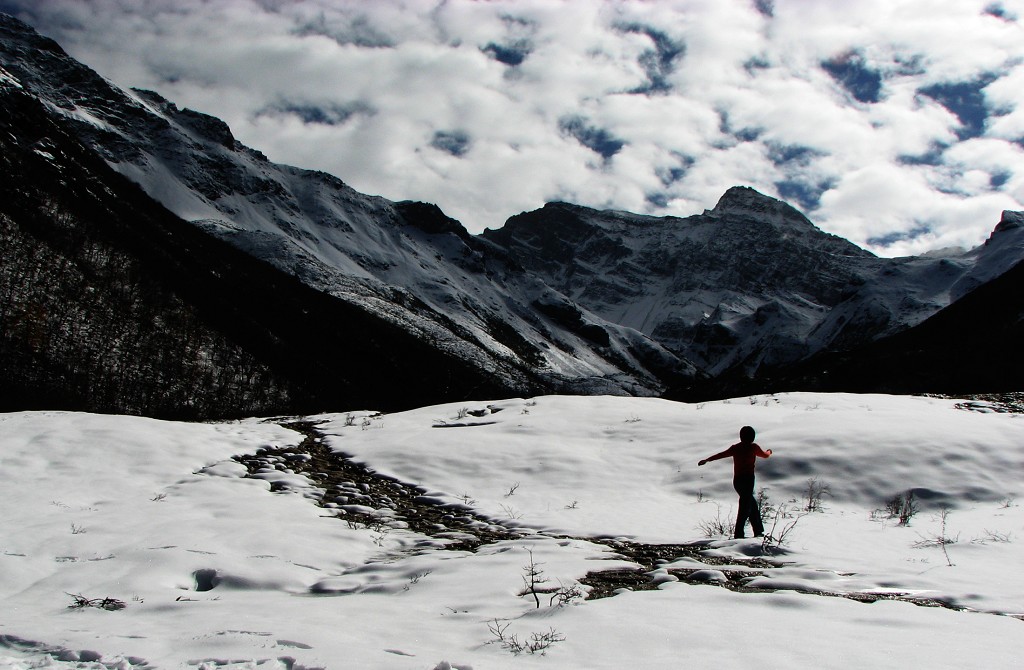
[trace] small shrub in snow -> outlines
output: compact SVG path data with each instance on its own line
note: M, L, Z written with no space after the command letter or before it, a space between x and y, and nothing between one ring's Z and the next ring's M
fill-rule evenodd
M523 568L522 578L524 585L523 590L519 593L519 597L532 596L538 610L541 606L541 595L548 597L548 607L563 606L584 598L584 592L578 583L567 586L560 583L558 587L548 586L549 581L541 567L542 564L535 561L532 550L528 549L529 561Z
M730 537L733 532L733 526L729 518L723 518L720 505L716 504L716 516L712 519L706 520L699 522L698 527L707 538L723 537ZM729 515L731 517L731 509Z
M770 500L766 488L763 487L758 490L756 498L760 517L763 519L770 518L775 512L775 506Z
M804 496L805 510L809 512L820 511L823 509L822 504L822 497L831 495L829 484L820 480L816 477L811 477L807 482L804 492Z
M915 548L924 548L937 547L941 548L948 564L952 568L953 564L947 550L947 546L958 542L959 538L959 533L956 537L952 537L947 536L947 521L949 513L949 509L945 507L941 508L938 516L940 521L940 530L939 534L928 537L922 536L920 541L916 542L912 545Z
M516 634L507 632L511 623L502 624L497 618L487 625L494 638L488 643L498 643L504 649L515 655L524 653L544 655L549 648L556 643L564 641L565 637L552 628L543 633L531 633L528 640L520 640Z
M75 535L79 534L83 534L86 532L83 526L72 523L71 526L71 533Z
M383 547L387 538L390 528L385 528L381 530L376 532L372 537L374 544L378 547Z
M575 583L569 586L561 585L552 593L549 599L549 606L564 606L585 598L585 594L582 589L579 583Z
M513 520L522 518L523 514L514 508L510 506L504 505L499 505L499 506L508 518Z
M762 538L762 551L770 552L783 546L787 543L792 532L801 518L809 512L805 511L801 513L791 514L785 505L780 505L773 513L771 526Z
M909 491L905 494L898 494L886 502L885 510L888 514L889 518L897 518L899 521L899 525L907 526L912 518L918 511L918 505L914 495L913 491Z
M115 611L123 609L127 606L123 601L109 597L92 599L81 595L68 593L67 595L71 596L73 600L72 604L67 607L70 609L77 609L92 608L103 609L109 611Z
M1008 533L1003 533L986 529L985 529L983 535L972 540L972 542L977 544L1000 543L1008 543L1012 541L1012 535Z
M416 573L412 575L409 579L408 583L403 587L403 591L409 591L411 588L411 586L418 584L422 578L432 574L432 570L427 570L420 573Z
M414 574L410 579L410 584L418 584L422 578L432 574L433 570L427 570L420 573Z
M522 577L524 584L524 589L520 594L520 596L532 595L536 603L536 608L539 609L541 605L539 595L548 591L542 587L548 581L544 575L543 571L535 561L532 550L527 549L529 556L529 561L527 565L523 567L523 573Z
M515 482L504 495L505 498L510 497L514 495L517 490L521 485L520 482Z

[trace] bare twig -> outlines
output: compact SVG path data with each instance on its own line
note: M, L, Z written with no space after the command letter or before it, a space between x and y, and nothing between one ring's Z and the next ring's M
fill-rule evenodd
M778 507L774 513L771 529L763 536L762 543L762 551L768 552L776 550L788 542L789 536L794 529L801 518L810 512L804 511L791 516L784 503Z
M947 507L942 507L939 512L940 525L940 532L937 536L925 537L911 545L915 548L941 547L948 566L952 567L953 564L947 550L947 546L958 542L959 538L959 534L952 538L948 537L946 533L949 510Z
M723 519L721 511L721 505L716 503L716 516L712 519L701 521L698 523L698 527L706 537L711 538L723 536L727 537L731 536L733 529L728 519ZM731 515L731 509L729 514Z

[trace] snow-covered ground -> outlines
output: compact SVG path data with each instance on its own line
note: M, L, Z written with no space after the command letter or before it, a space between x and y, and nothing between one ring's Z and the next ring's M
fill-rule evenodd
M319 495L311 480L282 471L254 480L231 457L267 446L297 446L303 436L269 421L187 424L126 417L44 412L0 415L0 667L155 668L480 668L873 667L1017 667L1024 654L1024 620L1024 586L1024 415L957 410L955 401L914 397L791 394L688 405L647 398L555 397L435 406L371 419L363 412L316 417L329 445L382 472L429 489L428 497L463 503L507 526L536 531L467 552L433 548L411 530L347 523L310 499ZM680 580L660 570L661 588L554 606L519 595L531 559L549 585L570 588L590 571L630 566L593 538L626 538L651 544L707 541L701 526L721 516L728 526L735 508L729 461L695 464L736 441L739 427L750 424L773 457L758 462L758 482L774 504L798 512L810 477L829 487L822 511L782 520L793 525L782 547L767 557L786 563L750 583L777 591L748 593ZM947 601L965 612L886 599L869 604L804 591L886 593ZM896 494L915 489L922 508L906 527L876 511ZM762 552L760 540L713 540L707 554L737 562ZM545 633L554 640L544 654L510 653L490 630L497 625L523 643ZM124 609L70 608L72 595L123 600ZM270 479L289 482L293 493L270 493ZM687 558L667 568L702 566ZM196 590L212 571L214 588ZM942 536L957 542L930 547ZM944 534L939 509L947 506Z

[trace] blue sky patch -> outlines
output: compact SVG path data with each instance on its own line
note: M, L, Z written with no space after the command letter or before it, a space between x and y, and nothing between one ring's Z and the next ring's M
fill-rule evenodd
M355 16L345 24L341 22L329 22L323 12L315 17L296 27L296 34L303 36L317 35L327 37L342 45L351 45L368 48L393 48L397 45L391 38L373 26L368 16L364 15Z
M868 67L862 54L852 52L821 63L822 68L857 101L867 103L877 103L880 99L882 87L882 76L879 71Z
M774 165L781 167L788 165L806 166L814 159L823 155L821 151L802 145L785 145L771 142L767 142L766 146L768 149L768 157Z
M1009 22L1015 21L1017 17L1008 11L1001 3L993 2L984 8L983 13Z
M644 70L648 83L629 92L645 94L664 92L672 90L667 78L675 69L676 62L685 55L686 47L684 43L674 40L665 33L652 27L638 24L621 25L623 32L642 34L650 38L655 48L646 50L638 57L638 62Z
M940 143L933 143L925 153L914 155L901 155L897 157L898 163L902 165L916 165L937 166L943 163L944 152L948 146Z
M696 162L693 157L677 154L679 165L670 167L659 167L655 171L662 184L667 187L683 179L688 172Z
M998 172L990 175L990 186L993 190L997 190L1006 184L1012 176L1012 174L1008 172Z
M508 66L517 66L524 62L530 53L531 47L527 41L521 40L510 44L500 45L492 42L481 48L482 51L493 59Z
M357 102L345 104L317 104L283 101L265 108L256 113L256 117L267 116L292 116L297 118L304 124L335 126L343 125L359 114L371 115L375 112L367 103Z
M831 181L822 181L814 183L799 179L785 179L774 183L781 199L790 203L794 203L805 213L815 209L819 206L822 195L836 184Z
M771 18L774 16L774 0L753 0L753 6L759 13L766 17Z
M467 153L470 147L471 141L467 133L459 130L453 131L439 131L435 132L431 142L432 147L456 157L461 157Z
M963 140L981 136L984 132L985 124L989 114L986 104L983 89L998 78L994 75L986 75L972 82L956 82L936 84L920 89L919 93L934 100L956 116L962 126L957 132L958 139Z
M668 207L670 200L670 196L666 193L662 192L646 193L645 198L646 202L655 208L660 209L664 209Z
M588 124L585 118L578 116L571 116L560 119L559 127L562 132L574 138L581 144L602 156L605 160L609 160L625 146L626 142L613 136L608 130L594 126Z
M868 238L867 244L871 246L882 247L887 247L899 242L912 241L922 236L932 232L931 227L926 224L920 224L909 230L903 231L896 231L879 236Z

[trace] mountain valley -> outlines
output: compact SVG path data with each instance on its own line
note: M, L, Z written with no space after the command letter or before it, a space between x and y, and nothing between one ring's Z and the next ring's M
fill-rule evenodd
M21 22L0 14L0 96L4 173L0 337L5 363L4 409L65 408L195 418L318 411L343 407L404 408L480 395L499 397L552 393L657 396L699 399L753 386L766 393L792 366L873 346L921 326L1016 267L1024 258L1024 232L1019 213L1006 212L987 243L975 249L920 257L884 259L817 228L792 206L746 187L729 188L713 208L692 217L652 217L556 202L512 217L501 227L475 236L433 204L362 195L332 175L279 164L237 141L223 120L175 105L153 91L119 89ZM942 380L938 361L922 354L914 365L937 368L939 378L903 385L906 393L953 387L966 391L1000 390L1022 370L1014 349L1006 365L991 365L986 353L954 380ZM886 386L886 370L856 383L867 390ZM1002 314L1004 301L987 299L986 314ZM848 391L838 370L830 383ZM1018 272L1001 281L1019 287ZM1006 305L1009 320L1020 309Z

